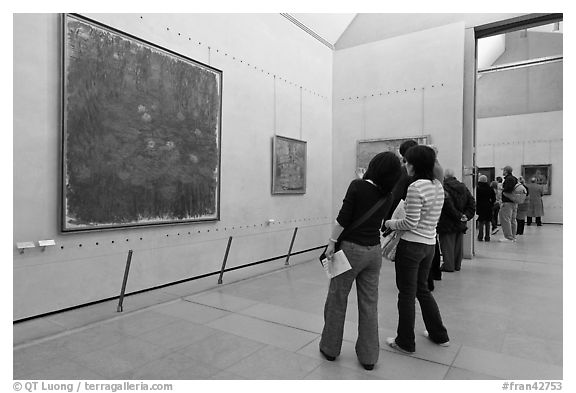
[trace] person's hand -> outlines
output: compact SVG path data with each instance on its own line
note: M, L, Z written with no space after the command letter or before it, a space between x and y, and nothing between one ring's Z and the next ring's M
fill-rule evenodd
M327 260L331 260L334 254L335 250L335 242L334 242L331 240L329 240L328 243L325 253Z
M468 220L468 219L466 215L464 214L463 213L460 220L463 222L469 221Z
M390 220L386 220L384 223L385 228L391 229L390 226Z

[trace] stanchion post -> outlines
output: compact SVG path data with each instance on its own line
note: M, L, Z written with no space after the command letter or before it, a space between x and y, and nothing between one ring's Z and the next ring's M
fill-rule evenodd
M129 250L126 265L123 281L121 291L118 305L117 310L117 312L122 312L123 310L123 302L126 286L129 273L133 250Z
M285 267L287 265L289 265L289 261L291 254L291 253L295 239L298 229L298 227L295 227L293 234L288 252L285 263Z
M232 238L234 237L230 236L228 240L228 242L224 258L221 269L218 281L218 284L222 284L223 282L222 280L229 253L229 251L231 246Z

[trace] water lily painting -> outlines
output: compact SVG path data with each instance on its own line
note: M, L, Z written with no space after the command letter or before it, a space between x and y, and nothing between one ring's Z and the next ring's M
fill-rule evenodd
M62 231L80 231L219 220L222 78L222 72L204 64L79 15L65 14L62 19L63 44L62 101Z

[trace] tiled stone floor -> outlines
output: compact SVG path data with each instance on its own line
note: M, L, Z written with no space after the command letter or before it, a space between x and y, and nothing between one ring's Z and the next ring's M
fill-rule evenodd
M366 371L358 363L354 350L356 335L357 305L354 287L350 297L342 353L336 362L327 362L318 353L318 344L323 322L322 312L328 283L319 264L314 260L234 283L224 285L198 293L181 289L179 296L168 296L162 290L139 297L143 309L110 318L110 303L96 305L14 325L14 379L299 379L395 379L399 380L448 379L563 379L562 282L562 226L526 227L525 233L516 244L490 243L476 242L476 257L472 260L464 260L461 272L446 273L434 291L453 345L447 348L436 347L418 333L424 330L421 315L416 314L417 352L410 356L397 353L385 346L384 338L394 335L397 319L394 265L384 260L381 274L379 312L381 347L380 359L373 371Z

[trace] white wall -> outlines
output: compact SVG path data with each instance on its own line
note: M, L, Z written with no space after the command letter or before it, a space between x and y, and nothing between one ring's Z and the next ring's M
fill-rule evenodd
M439 147L439 159L444 168L452 168L459 174L462 169L463 76L464 46L464 23L456 23L441 27L337 51L334 56L333 137L333 168L334 172L333 189L334 208L333 215L337 213L349 182L354 176L356 161L356 140L430 135L432 143Z
M85 15L95 20L186 56L211 65L223 71L223 102L221 180L221 218L220 222L67 234L59 233L58 209L60 202L60 70L59 51L60 47L59 16L55 14L14 14L14 280L14 320L119 295L128 249L134 250L127 293L219 270L229 236L234 236L227 267L231 267L285 254L288 250L294 226L300 228L293 248L295 252L324 244L328 233L331 201L325 190L331 189L331 144L332 51L277 14L119 14ZM276 134L308 141L307 194L295 196L271 196L271 140L276 126ZM41 251L38 247L19 255L15 242L55 239L57 246ZM227 273L226 283L236 277L283 266L283 259L269 264ZM314 253L292 257L291 263L316 258ZM263 224L270 218L277 222L270 226ZM273 74L279 75L275 84Z
M466 28L471 28L513 18L524 18L529 14L511 13L439 13L358 13L336 43L336 49L342 49L372 42L388 39L399 36L447 25L458 22L464 22Z
M497 59L502 55L506 49L505 39L505 35L501 34L501 35L492 36L482 39L478 40L477 49L477 68L481 69L492 66Z
M543 223L563 223L562 215L563 210L563 111L548 112L477 119L477 167L495 167L497 176L501 176L501 168L507 165L512 166L515 176L521 175L521 166L528 164L540 165L545 164L552 164L551 175L551 195L543 196L544 212Z

